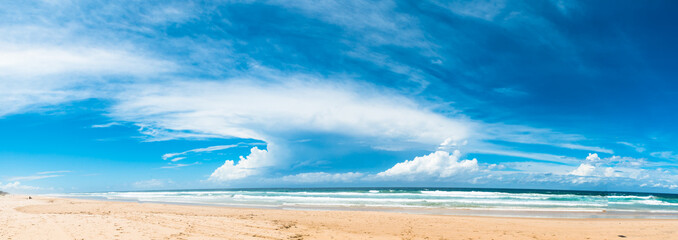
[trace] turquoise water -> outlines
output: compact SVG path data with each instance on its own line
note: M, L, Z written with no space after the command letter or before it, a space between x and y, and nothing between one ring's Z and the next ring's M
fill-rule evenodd
M124 201L153 202L266 208L332 210L357 210L394 211L416 213L449 214L503 216L568 217L620 217L643 218L678 218L678 195L641 193L537 190L497 189L406 188L343 188L315 189L231 189L118 192L74 193L58 195L64 197L89 198Z

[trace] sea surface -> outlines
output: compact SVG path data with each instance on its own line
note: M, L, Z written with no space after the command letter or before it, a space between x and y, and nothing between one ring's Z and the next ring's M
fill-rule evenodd
M62 197L144 202L225 206L236 207L317 210L355 210L400 212L422 214L437 214L522 217L593 218L669 218L678 219L678 194L665 194L613 192L500 189L412 188L297 188L293 189L224 189L202 190L128 191L60 194L55 196Z

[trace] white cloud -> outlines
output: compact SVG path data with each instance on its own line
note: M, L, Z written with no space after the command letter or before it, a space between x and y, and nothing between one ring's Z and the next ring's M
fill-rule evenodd
M417 181L431 179L453 179L465 181L470 180L477 176L472 175L481 169L476 159L470 160L460 160L461 153L456 149L452 154L445 151L437 151L424 156L415 157L413 160L408 160L396 164L392 167L382 172L375 174L368 174L360 172L331 173L321 172L311 172L285 176L280 179L281 181L299 183L347 182L360 181L369 181L400 180ZM502 169L505 167L494 164L490 167L493 169Z
M595 168L596 167L590 164L584 163L583 163L576 169L570 172L569 174L579 176L589 176L594 172Z
M589 154L584 161L584 163L582 163L575 169L568 173L571 175L586 177L589 176L600 176L609 174L614 173L614 169L610 168L605 169L605 173L601 174L598 170L601 169L596 167L601 165L603 161L598 155L597 153L589 153ZM582 179L577 181L583 181Z
M563 143L561 144L555 144L555 146L572 149L581 150L593 151L595 152L612 154L615 152L612 150L599 147L591 146L586 146L577 144Z
M576 134L571 134L563 133L544 128L536 128L520 125L513 125L501 123L478 123L482 126L477 127L477 132L473 133L476 135L476 139L489 139L510 142L528 144L546 145L555 147L599 152L613 154L612 150L602 148L593 146L587 146L575 143L587 140L584 136ZM498 149L487 143L483 143L485 149Z
M604 180L601 178L625 178L637 180L641 180L646 179L650 176L648 171L640 168L645 163L645 159L638 159L627 157L614 156L606 158L600 158L596 152L588 155L586 159L575 169L568 173L577 176L599 178L596 180ZM592 181L591 179L586 181Z
M408 160L398 163L391 168L383 172L377 174L377 177L386 177L405 178L411 180L422 178L446 178L458 174L464 174L477 171L479 167L476 159L470 160L459 160L461 154L457 149L451 154L445 151L437 151L428 155L416 157L412 160Z
M529 144L544 144L559 147L606 152L612 151L596 147L592 147L571 143L586 139L580 135L559 133L546 129L540 129L517 125L489 124L469 120L462 116L447 116L436 112L424 102L419 102L394 92L368 84L349 81L320 79L309 75L287 75L262 69L261 75L248 75L226 81L175 81L162 84L136 84L119 93L109 115L117 120L131 122L143 126L141 131L153 138L159 137L163 140L186 137L231 137L260 140L278 146L283 150L290 134L301 132L338 134L362 139L361 143L377 149L398 150L428 148L446 140L440 151L455 146L463 146L467 152L484 153L522 157L558 162L573 163L578 160L570 157L539 153L529 153L506 149L485 140L496 140ZM277 167L290 163L278 150L276 157L270 159ZM164 159L179 156L178 152L164 155Z
M20 184L22 183L18 181L14 181L14 182L7 183L3 185L0 181L0 190L9 191L7 192L14 191L26 191L37 190L41 190L42 188L31 186Z
M115 122L111 122L110 123L102 124L98 124L90 126L93 128L109 128L109 127L122 125L121 123Z
M118 120L133 122L142 125L146 129L162 129L182 133L262 140L266 142L270 151L272 145L281 146L279 151L271 152L266 166L284 166L290 162L282 152L290 134L304 132L339 134L352 137L359 137L372 147L387 146L397 148L403 147L410 148L424 147L439 143L448 138L452 141L459 141L468 137L472 124L462 118L456 119L438 114L408 98L370 85L339 81L331 82L319 81L308 76L294 76L267 82L252 80L232 80L224 82L184 81L158 85L142 85L134 86L119 95L110 115ZM229 161L212 175L209 179L225 181L252 175L253 170L237 166L233 161ZM178 156L175 152L162 157L166 159Z
M456 14L463 16L483 19L488 21L492 21L505 7L505 0L490 0L468 1L439 1L435 0L434 3L451 11Z
M168 2L159 7L155 6L149 8L148 12L141 13L141 20L146 23L155 24L162 24L160 25L175 23L181 23L187 21L196 17L197 7L190 3L170 3Z
M34 175L32 176L24 176L14 177L7 179L10 181L27 181L43 179L48 178L60 177L64 175Z
M12 177L7 180L12 181L29 181L43 179L49 178L60 177L64 176L65 175L60 175L57 173L69 173L72 171L66 170L62 170L58 171L49 171L39 172L34 175L30 176L22 176Z
M301 1L297 0L291 1L283 0L281 1L269 1L268 4L283 6L287 10L298 11L310 18L315 18L330 24L338 26L344 30L336 33L347 35L349 39L356 39L349 43L351 50L344 52L346 56L370 63L403 76L419 87L407 87L402 90L417 92L421 92L429 85L425 72L418 68L414 68L383 53L382 49L374 49L384 45L392 45L404 47L411 49L418 49L423 56L438 58L438 53L432 49L436 47L421 29L417 18L399 10L398 2L389 0L385 1L346 0L342 1Z
M51 106L67 102L89 98L91 96L90 92L72 89L69 81L60 82L56 81L51 81L44 79L31 79L27 80L9 79L5 77L0 77L0 93L3 97L0 100L0 116L4 116L10 114L25 112L47 106Z
M274 5L281 5L287 8L292 9L299 10L306 15L344 28L344 30L356 37L365 39L358 44L370 44L377 45L386 44L410 47L426 47L430 45L424 34L419 27L417 18L411 16L397 10L397 3L389 0L385 1L343 0L345 1L300 1L296 0L290 1L269 1L268 3Z
M174 164L170 163L169 165L160 167L160 168L167 169L173 169L185 167L195 165L200 164L200 162L193 162L195 163L185 164L178 163Z
M137 122L164 129L179 130L189 130L194 132L232 137L256 139L268 141L289 132L302 131L326 132L384 139L429 144L436 144L448 138L458 140L467 137L468 125L462 120L453 119L435 113L404 97L378 90L368 85L363 86L349 83L333 83L313 81L298 81L295 77L280 82L270 83L254 81L203 82L178 82L162 85L147 85L139 86L121 94L118 98L119 102L113 108L112 116L127 121Z
M607 167L606 169L605 167L604 176L607 177L621 177L622 175L615 170L615 169L611 167Z
M467 137L470 130L466 120L450 118L436 113L403 96L383 90L377 89L370 85L338 81L333 83L309 79L307 75L266 82L251 80L232 80L224 82L207 82L203 81L177 82L160 85L138 85L120 93L110 115L118 120L134 122L148 129L159 129L187 134L264 140L269 146L286 144L286 136L292 133L303 132L330 133L362 138L374 146L393 146L398 145L411 147L426 146L438 143L448 138L457 141ZM236 167L227 163L219 171L228 171L228 174L215 174L211 179L234 179L226 176L247 176L251 170ZM271 158L270 163L286 163L281 151L277 151L275 159ZM178 155L173 153L164 156L165 160ZM172 134L159 134L166 138Z
M223 182L240 179L261 173L262 169L273 165L273 160L267 150L262 150L254 146L247 157L240 156L240 159L237 163L232 160L226 160L224 164L218 168L210 175L209 180L217 182Z
M69 102L95 97L105 97L107 91L113 89L109 77L118 76L141 78L173 71L179 67L172 62L153 57L151 53L125 43L99 37L88 37L80 35L83 27L75 22L66 26L50 25L49 20L41 17L37 24L0 24L0 97L0 116L16 113L21 113Z
M230 72L237 77L224 82L180 81L158 84L149 83L140 78L155 78L174 71L179 65L136 47L130 42L120 43L94 37L81 37L81 32L87 28L74 21L68 28L46 24L4 27L0 28L0 76L0 116L28 111L66 102L91 98L115 100L111 115L117 120L132 122L141 127L140 131L154 140L203 137L233 137L263 140L270 144L284 145L289 133L306 132L338 134L362 138L374 148L396 150L427 148L449 138L455 142L474 137L476 142L487 140L501 140L534 144L547 144L555 142L556 146L605 151L594 147L570 144L570 140L581 137L518 126L485 124L450 114L442 114L433 104L370 85L304 75L290 75L251 66L254 73L249 74ZM408 75L426 85L421 72L384 55L371 52L371 47L387 44L431 50L431 43L418 27L417 19L399 11L397 3L392 1L379 2L355 1L342 2L330 1L317 2L279 1L269 3L297 10L306 15L344 28L345 32L362 38L352 57L370 59L376 64L397 73ZM136 10L130 10L111 4L103 4L107 12L106 16L94 16L87 21L124 31L147 31L149 25L188 21L197 15L189 5L145 6ZM468 4L458 3L460 14L487 19L492 18L504 7L502 1ZM107 15L141 16L119 26L106 25ZM123 83L110 82L109 76L132 76ZM531 156L558 160L558 156L543 154L531 154ZM181 153L168 153L163 158L178 157ZM275 162L285 159L278 150ZM108 127L115 123L95 125L91 127ZM503 129L492 132L483 129Z
M565 164L552 162L511 162L501 163L509 169L502 171L493 171L488 165L487 171L479 171L485 175L480 177L487 182L504 179L508 179L512 182L529 184L530 183L538 183L562 185L569 185L573 184L578 185L590 184L591 186L610 183L614 183L617 186L625 186L636 187L645 183L656 182L651 179L661 179L661 184L675 184L678 180L673 173L667 170L659 168L655 170L647 170L640 167L647 164L644 159L637 159L629 157L611 156L613 157L602 158L596 153L591 153L584 159L579 159L577 165L573 166L569 163Z
M59 171L50 171L38 172L37 174L41 175L46 174L64 173L69 173L73 171L67 170L61 170Z
M548 184L556 186L584 185L597 186L613 181L618 186L644 186L668 188L678 183L678 175L665 169L647 170L631 167L632 158L615 156L607 158L601 158L595 153L591 154L580 164L575 168L570 165L542 162L511 162L498 164L480 165L476 159L459 161L461 153L457 152L450 154L443 151L439 151L397 164L393 167L380 173L372 174L357 172L336 173L312 172L286 176L278 179L266 179L270 181L277 182L304 183L308 184L332 182L378 182L386 180L407 181L419 181L438 180L462 182L474 184L483 183L504 182L514 184Z
M612 156L612 157L601 159L602 163L603 164L619 166L621 167L636 168L651 166L652 164L648 163L645 158L620 157L621 156Z
M102 75L120 74L127 75L145 75L168 71L174 67L170 62L146 58L130 52L118 49L111 49L88 47L29 45L8 44L7 42L0 44L0 77L7 78L18 78L41 77L48 75L69 74Z
M55 105L67 102L105 95L103 91L111 87L102 76L120 75L129 76L144 76L168 71L175 66L168 62L145 57L120 49L108 49L89 47L47 46L39 44L32 44L18 45L4 42L0 40L0 96L0 116L28 111L42 107Z
M665 151L661 152L653 152L649 154L654 157L661 158L669 160L678 160L678 154L676 154L672 151Z
M519 172L534 173L562 174L567 174L570 172L571 166L557 163L546 162L530 161L525 161L523 162L507 162L502 164L510 168Z
M640 185L640 187L646 187L663 188L672 189L676 189L678 188L678 184L666 183L660 183L648 182L650 183L645 183Z
M467 142L469 141L465 140L460 142L455 141L451 138L448 138L444 140L438 147L439 150L448 150L455 147L463 146L469 143Z
M595 163L596 162L600 161L601 159L598 155L597 153L590 153L586 158L585 160L589 162Z
M204 148L193 149L178 153L168 153L163 155L161 159L166 160L170 158L175 158L171 161L176 161L184 159L183 157L176 157L190 153L210 152L228 149L231 148L238 146L239 145L218 145L216 146L212 146Z
M472 143L465 150L470 153L477 153L507 156L538 160L542 160L560 163L572 163L580 161L573 157L543 153L527 152L509 149L498 145L476 142Z
M640 153L644 152L647 149L640 144L634 144L627 142L616 142L619 144L627 146L632 148L636 151Z
M415 93L419 93L427 88L430 83L426 80L425 73L418 69L413 68L405 64L400 63L392 59L387 55L370 51L367 49L355 49L345 54L348 56L368 62L370 62L380 67L388 69L392 72L405 76L411 81L420 86L416 87L409 87L407 90Z
M151 189L164 187L175 182L169 179L150 179L148 180L144 180L133 183L133 187L141 189Z
M334 182L352 182L360 179L366 176L364 173L355 172L337 173L315 172L308 173L302 173L294 175L284 176L281 181L300 183L311 183Z

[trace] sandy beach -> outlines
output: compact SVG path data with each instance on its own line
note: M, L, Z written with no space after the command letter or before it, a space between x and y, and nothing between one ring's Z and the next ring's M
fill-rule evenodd
M9 195L0 198L0 239L234 239L475 239L668 239L678 239L678 220L618 219L543 219L425 215L396 213L349 211L310 211L232 208L227 207L173 205L148 203L118 202L40 197L29 198L19 195Z

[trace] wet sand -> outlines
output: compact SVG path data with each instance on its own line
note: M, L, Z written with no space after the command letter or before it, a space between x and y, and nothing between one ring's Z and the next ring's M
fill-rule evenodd
M28 200L27 196L9 195L0 197L0 239L475 239L651 239L678 239L678 220L644 219L553 219L457 216L355 211L314 211L234 208L230 207L176 205L149 203L120 202L39 197Z

